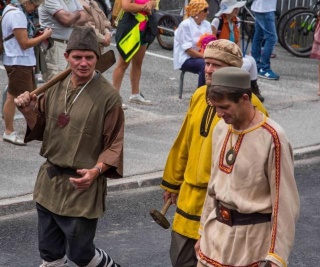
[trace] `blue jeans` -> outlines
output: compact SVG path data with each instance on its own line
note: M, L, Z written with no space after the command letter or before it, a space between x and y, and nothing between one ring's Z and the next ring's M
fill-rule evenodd
M275 24L275 16L274 12L270 12L262 13L254 12L255 16L255 29L254 36L252 42L252 55L256 61L258 70L262 69L263 71L267 71L271 69L270 64L270 57L272 53L274 47L277 41L277 36ZM265 41L264 48L261 54L261 49L264 37L265 37Z
M198 87L200 87L206 84L205 79L205 62L203 58L190 58L186 60L181 67L180 70L182 70L196 74L198 74Z

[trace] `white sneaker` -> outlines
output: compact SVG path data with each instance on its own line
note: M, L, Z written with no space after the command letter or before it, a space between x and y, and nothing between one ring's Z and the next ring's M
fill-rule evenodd
M122 108L123 110L127 110L128 108L128 106L126 104L122 103Z
M42 77L38 78L37 77L36 81L38 84L41 83L45 83L45 82Z
M23 142L25 141L19 137L16 132L13 132L9 134L6 134L4 131L3 135L3 139L4 141L12 143L12 144L24 146L27 144Z
M129 101L129 102L138 104L147 105L152 105L152 102L150 100L146 100L144 96L140 93L141 94L135 94L130 96Z

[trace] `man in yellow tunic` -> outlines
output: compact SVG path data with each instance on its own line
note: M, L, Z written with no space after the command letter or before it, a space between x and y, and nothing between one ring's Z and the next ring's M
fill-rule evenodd
M190 105L181 129L170 151L164 171L161 187L165 190L164 197L165 203L170 196L173 204L177 204L177 206L172 227L172 237L170 251L170 255L172 266L177 267L186 266L191 267L197 266L197 258L194 250L194 246L199 236L198 231L200 224L200 218L210 176L212 141L212 132L215 126L220 119L215 113L215 109L207 103L207 85L197 88L190 101ZM206 84L211 85L211 76L217 69L229 66L242 67L242 50L234 43L228 40L221 39L208 44L204 52L206 79ZM252 102L259 110L266 114L267 112L263 105L255 95L252 95Z
M196 246L200 245L198 252L199 262L197 266L222 267L220 266L251 267L265 266L274 267L287 267L289 255L293 245L295 233L295 225L298 217L300 205L298 192L294 176L294 170L293 151L284 131L277 123L260 112L251 104L250 75L240 68L228 67L216 71L213 75L213 83L208 89L208 100L215 107L217 115L222 119L216 126L213 132L211 176L201 218L201 226L199 232L201 236Z

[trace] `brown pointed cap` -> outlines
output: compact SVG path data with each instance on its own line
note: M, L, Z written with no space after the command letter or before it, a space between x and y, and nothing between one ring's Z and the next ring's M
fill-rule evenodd
M71 34L67 45L66 52L68 52L71 50L89 50L95 52L98 58L99 58L100 54L99 46L96 34L93 29L92 27L86 26L75 26Z

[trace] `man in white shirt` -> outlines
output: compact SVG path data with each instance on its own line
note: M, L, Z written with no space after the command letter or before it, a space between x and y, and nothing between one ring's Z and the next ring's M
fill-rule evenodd
M47 67L47 71L43 75L43 79L47 80L51 79L55 75L65 69L67 65L64 57L64 53L71 33L74 25L82 26L88 21L87 16L78 0L70 0L66 1L62 0L46 0L45 3L40 6L38 10L40 21L41 26L45 28L51 28L53 32L52 33L52 37L54 41L54 45L47 52L46 57Z

